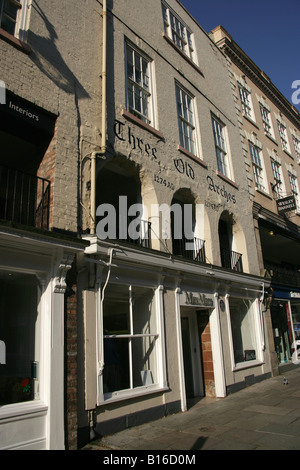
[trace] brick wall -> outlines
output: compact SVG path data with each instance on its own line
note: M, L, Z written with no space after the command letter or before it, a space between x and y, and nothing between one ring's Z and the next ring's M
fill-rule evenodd
M205 395L208 397L215 397L215 390L214 373L212 353L211 338L209 319L208 315L201 315L198 320L199 330L201 341L201 348L203 371L204 381Z
M75 282L76 270L74 265L69 272L67 278L67 288L65 300L65 445L67 450L77 450L77 431L78 427L77 422L77 290Z

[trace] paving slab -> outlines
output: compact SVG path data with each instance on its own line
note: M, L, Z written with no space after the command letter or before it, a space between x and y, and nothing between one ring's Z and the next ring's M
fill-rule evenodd
M278 376L253 385L222 399L216 399L204 398L193 405L187 412L174 414L146 424L128 429L112 435L96 439L84 447L83 450L100 450L109 452L128 451L139 451L144 452L151 451L189 451L196 452L200 450L300 450L300 366L285 373L288 380L288 385L283 385L283 376Z

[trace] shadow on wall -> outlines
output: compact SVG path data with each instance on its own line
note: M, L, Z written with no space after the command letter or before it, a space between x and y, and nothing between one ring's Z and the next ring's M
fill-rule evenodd
M32 6L42 19L48 31L48 37L39 36L30 30L28 32L28 42L34 46L30 56L35 65L60 89L70 94L76 93L76 99L89 98L89 95L74 74L63 58L56 45L58 37L55 29L37 2L34 0Z

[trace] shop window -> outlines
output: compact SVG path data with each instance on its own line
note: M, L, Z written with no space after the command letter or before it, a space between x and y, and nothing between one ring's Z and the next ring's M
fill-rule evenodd
M274 300L271 304L271 314L274 337L275 349L277 356L279 364L284 363L291 361L293 352L292 350L293 338L291 321L289 309L289 303L283 300Z
M38 342L37 328L38 322L38 286L36 276L11 272L0 271L0 339L5 345L5 359L4 363L0 363L0 406L10 404L29 401L37 397L37 382L38 364L37 360Z
M229 306L231 330L233 354L235 364L245 363L246 364L251 361L261 360L260 353L258 350L257 308L255 302L246 299L229 297Z
M141 391L145 388L158 387L160 379L158 363L158 350L160 339L158 324L158 313L156 309L156 297L153 289L133 286L121 286L111 285L105 292L105 296L103 304L103 352L104 358L103 381L103 389L104 401L112 398L128 396L132 393Z

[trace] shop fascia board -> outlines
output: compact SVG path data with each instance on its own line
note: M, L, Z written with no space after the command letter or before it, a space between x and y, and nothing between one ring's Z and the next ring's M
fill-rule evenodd
M22 245L26 248L30 249L30 251L45 252L53 252L53 249L59 248L76 253L83 252L85 247L87 246L87 243L80 239L75 239L58 236L50 232L40 232L28 231L20 229L16 229L8 226L0 226L0 233L1 247L5 247L15 248L18 242L18 246Z
M216 283L221 282L231 283L235 285L239 284L242 287L250 287L261 291L262 284L267 285L268 281L258 276L245 273L237 273L233 271L228 271L217 266L191 263L187 260L183 261L176 259L173 255L157 251L136 249L122 245L109 243L103 241L99 241L97 237L87 237L91 244L85 250L85 255L95 256L99 257L99 262L103 264L103 258L107 259L109 256L109 250L114 249L114 254L112 263L114 266L117 262L121 262L123 267L128 264L132 270L135 263L141 270L141 265L151 267L159 271L163 275L171 275L178 278L181 275L189 275L192 277L197 277L201 276Z

